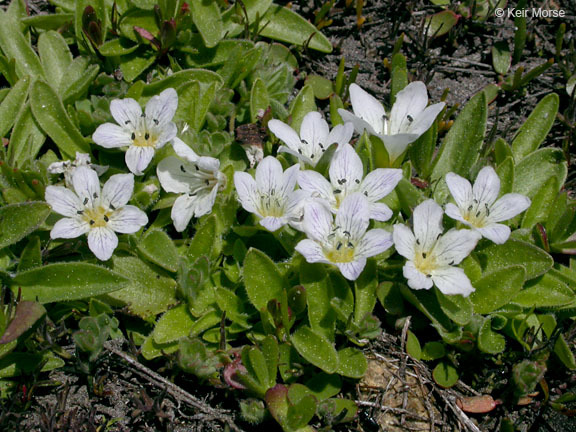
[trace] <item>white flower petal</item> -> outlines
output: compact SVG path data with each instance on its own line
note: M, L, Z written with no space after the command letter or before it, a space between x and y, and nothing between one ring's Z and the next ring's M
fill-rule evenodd
M295 152L300 148L302 144L299 136L294 129L285 123L275 119L273 119L268 122L268 127L276 137L285 143L289 148Z
M473 196L472 187L469 181L462 177L454 173L450 172L451 173L446 174L445 180L450 192L456 203L460 208L465 209L473 203Z
M259 191L267 195L271 193L275 193L277 194L281 192L283 184L283 171L281 163L273 156L267 156L257 165L255 176L256 183Z
M391 247L393 243L392 238L392 234L383 229L374 229L367 231L357 248L355 255L367 258L380 254Z
M45 201L52 207L53 211L64 216L73 217L78 216L78 211L82 211L84 207L80 198L73 192L65 187L57 186L47 186L45 192Z
M399 224L395 224L393 231L393 239L395 247L398 253L404 257L410 260L414 258L415 254L415 237L412 231L405 225Z
M415 135L420 136L423 134L431 127L439 113L443 110L445 106L445 102L441 102L427 107L425 110L416 117L409 128L408 132Z
M286 146L280 146L278 149L278 153L287 153L292 155L299 159L302 162L307 165L314 167L319 160L313 161L311 159L304 155L297 152Z
M160 93L160 94L151 98L148 102L145 109L146 117L147 121L151 121L159 127L162 127L168 124L174 116L178 105L178 96L176 91L172 88L168 88Z
M505 225L493 223L486 226L482 228L477 229L482 236L492 241L497 244L501 244L505 243L508 239L510 235L511 231L509 227Z
M176 231L181 232L185 230L195 212L196 206L195 200L187 195L182 195L177 198L173 205L171 212L171 217Z
M480 203L488 204L489 207L495 202L498 197L500 189L500 180L497 174L493 168L489 166L485 166L479 173L473 187L473 194L475 199Z
M272 232L276 231L287 223L287 221L285 217L275 217L267 216L259 221L260 225L261 225L269 231Z
M106 227L91 228L88 237L88 245L90 249L99 260L106 261L111 257L118 244L118 239L114 231Z
M419 136L415 134L411 134L403 133L405 134L390 135L386 135L380 136L389 155L390 161L394 161L405 152L408 147L410 143L414 142Z
M60 238L64 238L69 239L78 237L88 232L90 228L88 223L78 218L63 218L56 222L50 233L50 237L53 239Z
M132 130L139 124L142 110L137 101L131 98L127 98L123 99L114 99L110 104L110 110L113 117L120 126L127 129Z
M354 124L351 122L345 122L347 123L335 126L329 134L326 143L328 147L334 144L338 144L340 149L343 144L348 144L350 141L354 132Z
M295 250L305 257L307 262L312 263L318 263L316 262L325 263L330 263L325 257L321 246L317 243L308 239L306 239L301 241L296 245Z
M425 251L430 250L438 237L443 231L442 222L443 212L441 207L433 200L427 200L420 204L414 209L413 218L414 234L421 247Z
M462 260L468 256L475 247L481 236L477 231L464 229L462 230L458 230L452 229L439 238L432 252L436 259L436 263L441 266L446 265L458 265Z
M188 161L193 163L197 161L199 157L192 149L191 147L179 138L175 137L173 140L173 148L176 154L180 157Z
M300 131L300 137L302 141L302 144L308 148L309 152L304 152L307 153L314 154L316 158L320 158L319 154L321 151L318 144L328 144L329 128L328 124L319 112L313 111L305 115L302 121Z
M365 196L360 193L355 193L346 197L341 204L335 218L335 225L341 228L342 232L346 231L350 233L350 238L355 240L361 238L365 233L369 224L369 204Z
M514 193L510 193L503 196L497 201L493 205L490 210L489 220L492 222L500 222L511 218L519 214L531 206L531 202L529 198L523 195Z
M203 156L199 157L196 163L201 170L207 171L216 173L219 170L220 166L220 162L218 159L211 157L206 156Z
M131 132L127 129L111 123L104 123L98 127L92 136L92 140L97 144L105 148L117 148L132 145Z
M467 297L475 290L465 272L460 268L447 266L437 269L432 272L432 279L434 283L443 294L450 295L454 295L459 294L465 297Z
M156 139L155 146L158 149L163 147L167 143L173 140L176 136L178 130L176 124L172 122L169 122L162 127L160 133Z
M445 213L451 218L458 221L463 223L469 226L471 226L471 225L468 221L464 219L461 213L460 208L455 205L451 203L447 203L449 204L446 204Z
M213 187L208 194L206 193L207 189L196 197L197 200L195 209L194 216L198 218L211 212L215 202L218 191L218 187Z
M354 129L357 133L361 135L365 130L371 135L380 135L374 129L368 122L353 114L339 107L338 112L345 124L351 123L353 125Z
M100 187L98 175L96 172L87 166L81 166L76 169L72 177L72 182L76 193L84 203L93 207L95 201L100 197Z
M395 188L402 177L402 170L398 169L390 169L378 168L369 173L362 182L360 190L366 195L369 200L374 202L378 201L386 196Z
M358 185L362 179L363 175L363 165L360 158L352 146L348 144L344 144L341 149L336 153L334 155L329 168L329 174L332 185L337 189L343 189L352 185Z
M60 174L65 172L66 170L70 165L70 161L65 161L61 162L55 162L50 164L47 169L50 174Z
M298 175L298 183L301 189L309 193L313 197L324 199L330 202L334 200L331 183L323 177L320 173L310 170L306 170L304 171L300 171Z
M360 275L365 267L366 263L366 258L359 258L354 261L345 263L338 263L336 264L343 276L347 279L353 281L357 279Z
M258 211L260 197L258 191L256 183L252 176L245 172L237 172L234 173L234 182L238 197L239 202L245 210L251 213L257 213Z
M134 189L134 176L131 174L117 174L110 177L108 181L104 185L102 189L102 203L109 206L111 208L119 208L128 203L132 196Z
M155 152L154 148L149 146L144 147L140 146L136 146L132 145L128 149L125 156L125 161L129 169L133 174L138 175L142 175L144 170L147 168L154 156Z
M432 279L421 272L415 267L413 261L407 261L403 268L403 275L407 280L408 284L410 288L418 290L423 289L428 289L432 288L433 284Z
M355 84L352 84L349 89L351 102L354 114L369 123L377 134L382 134L384 131L384 120L386 113L381 103L374 97Z
M113 230L120 233L131 234L137 232L140 228L148 223L148 217L143 211L136 207L131 205L126 205L112 213L109 219L108 226Z
M314 240L321 241L319 242L325 241L332 230L333 217L326 205L319 201L315 200L307 204L304 210L304 215L302 227L307 236Z
M186 162L180 160L172 156L163 159L157 166L157 175L163 189L168 192L181 193L190 193L191 187L195 186L198 181L192 174L195 170L194 166Z
M369 203L370 218L377 221L384 222L388 220L392 217L393 213L391 209L387 205L383 203Z
M417 81L409 84L396 95L396 100L391 110L390 117L390 129L389 134L392 135L408 132L411 125L426 107L428 100L426 85L422 81Z
M300 170L300 165L296 164L287 169L283 174L282 185L280 192L283 197L286 197L293 192L297 182Z
M285 215L292 219L300 219L303 217L304 207L307 204L310 197L309 193L303 190L294 190L288 197L285 204Z

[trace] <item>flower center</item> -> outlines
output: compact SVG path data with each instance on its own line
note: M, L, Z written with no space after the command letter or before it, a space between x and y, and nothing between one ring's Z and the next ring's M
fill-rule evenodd
M136 131L132 133L131 138L134 146L143 147L156 147L157 138L156 134L145 131Z
M95 208L86 208L83 212L82 218L89 223L91 228L104 227L106 226L113 212L110 210L106 210L103 206L99 206Z
M488 223L488 218L490 214L490 210L487 203L481 204L478 200L474 199L472 204L463 212L462 217L467 221L473 226L477 228L481 228L485 227Z
M333 263L345 263L354 261L355 257L355 244L351 240L349 231L341 231L339 227L336 227L332 233L327 238L332 242L323 248L326 258Z
M414 263L415 267L421 272L429 277L431 276L431 272L437 268L436 257L430 252L419 251L417 250L415 254Z
M285 212L284 207L284 203L280 196L277 195L273 188L268 194L260 194L260 204L259 213L264 217L283 217Z

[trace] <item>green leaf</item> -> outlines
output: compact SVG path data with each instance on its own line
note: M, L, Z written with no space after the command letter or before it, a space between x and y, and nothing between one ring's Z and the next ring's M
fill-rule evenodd
M308 326L302 325L298 330L291 335L290 339L294 347L299 354L310 363L328 373L335 373L339 365L338 355L332 343L323 336L315 332Z
M41 61L44 68L47 81L52 85L55 90L58 90L63 78L73 59L72 55L64 38L60 33L53 31L48 31L41 34L38 40L38 49Z
M244 263L244 281L247 294L250 301L258 310L262 310L266 308L269 301L274 299L281 300L285 287L285 282L276 265L271 259L262 252L256 249L251 248L247 253Z
M546 222L556 198L558 192L560 188L557 177L551 177L537 193L532 200L531 204L525 213L522 221L521 228L532 229L537 223Z
M447 134L440 148L438 157L432 172L432 179L439 179L449 172L453 172L466 177L468 176L472 167L478 159L483 140L486 127L486 119L487 107L485 93L481 92L476 95L465 105Z
M337 418L339 423L350 422L355 420L358 411L358 407L354 401L349 399L332 398L324 401L320 404L317 411L319 416L323 417L328 421L335 422Z
M46 219L52 210L49 205L43 202L27 202L4 206L0 208L0 249L15 243L24 238L29 234L36 230Z
M332 46L329 40L321 33L309 22L296 13L289 9L279 5L272 5L261 19L261 26L259 32L260 36L266 37L288 43L303 46L326 53L332 52Z
M334 92L332 81L319 75L308 75L304 83L311 86L314 92L315 97L322 100L330 98L330 97Z
M165 344L176 341L181 338L189 335L192 329L194 323L194 319L189 312L186 305L182 304L167 311L158 321L153 331L152 335L155 343L160 344Z
M14 352L9 354L0 360L0 378L15 377L24 374L30 374L39 368L41 372L47 372L64 366L65 362L60 357L56 357L51 351L48 351L42 354L26 352L27 353Z
M515 169L514 192L525 195L532 199L551 177L556 177L558 185L563 185L566 179L567 173L567 168L563 153L560 149L549 148L545 148L535 151L526 157L516 165Z
M422 350L421 359L427 361L434 360L442 358L446 355L446 351L444 345L440 342L427 342L424 346Z
M440 306L443 311L451 320L460 325L465 325L469 323L472 317L473 309L472 303L468 297L464 297L461 295L446 295L436 288L435 292Z
M442 361L434 368L433 373L433 378L436 383L440 386L444 388L449 388L455 385L459 378L456 368L449 363Z
M13 166L21 167L29 160L33 160L40 150L46 138L34 117L29 104L26 104L19 113L11 135L10 142L8 149L8 159Z
M515 265L501 268L493 272L485 274L482 278L474 283L475 291L469 296L474 306L474 312L481 314L487 314L492 312L507 304L522 288L525 278L526 272L523 266Z
M123 77L126 82L132 82L137 78L156 61L156 56L150 51L142 48L134 52L123 57L120 64L120 68Z
M518 162L536 150L543 142L551 128L555 120L559 106L559 98L557 94L551 93L543 98L534 109L526 121L518 131L512 143L512 148L515 160Z
M432 126L414 142L409 147L408 152L410 160L419 176L426 178L430 175L433 155L436 149L436 145L438 134L438 129L437 122L434 122Z
M220 14L220 9L217 3L211 0L192 0L189 4L191 9L192 17L194 23L201 35L207 47L210 48L216 46L223 36L223 25L222 18Z
M68 25L73 22L74 18L73 14L67 13L51 13L49 14L35 15L22 18L20 21L24 25L38 29L49 30L57 30L63 27Z
M552 307L565 305L571 303L576 299L576 295L573 290L568 287L564 282L550 274L545 274L539 278L526 284L526 287L517 294L511 301L525 307Z
M159 30L154 12L151 10L145 10L133 8L122 15L119 27L121 36L123 36L135 42L142 44L142 42L147 43L149 42L145 40L134 30L135 26L148 30L152 35L159 35Z
M5 137L8 133L14 124L20 111L20 109L24 104L28 95L28 90L30 82L30 78L26 75L16 83L11 89L0 105L0 137ZM9 153L12 146L12 142L8 149Z
M315 398L307 388L301 384L295 383L290 386L287 394L288 404L288 412L286 426L287 430L295 430L304 432L302 428L309 428L307 426L314 416L317 408L317 402Z
M179 257L178 252L171 239L166 233L160 230L148 230L138 245L138 249L142 254L142 255L153 263L172 272L176 272L178 269Z
M179 106L177 116L189 122L190 126L196 131L200 131L205 121L207 113L208 113L219 85L216 81L208 85L201 85L198 81L194 81L184 85L180 88L179 101Z
M391 86L390 104L393 105L396 99L397 92L398 93L408 85L406 58L402 53L397 53L393 55L391 63Z
M31 236L28 241L20 256L20 260L18 264L17 271L22 272L42 265L42 257L41 244L40 240L38 236Z
M86 67L75 81L69 81L67 86L63 86L65 87L62 93L62 100L66 103L74 102L79 99L87 93L88 89L93 83L100 71L100 66L92 64ZM64 79L68 79L68 75L66 75ZM72 65L75 65L77 58Z
M153 266L133 257L113 257L113 269L120 274L129 280L128 286L118 291L108 294L107 297L113 302L126 306L129 311L143 318L153 316L166 311L173 305L177 303L176 296L176 281L170 277L166 276L163 272Z
M367 361L362 351L352 347L347 347L338 351L338 367L336 371L338 374L346 377L359 379L363 377L367 368Z
M505 339L502 335L493 331L491 325L491 318L486 318L479 331L478 338L478 347L480 351L490 354L497 354L503 352L506 346Z
M316 111L317 107L315 101L314 92L311 86L305 85L300 91L294 100L292 104L290 112L292 119L291 127L298 132L300 129L301 124L304 116L312 111Z
M208 217L205 221L197 230L188 247L187 256L190 262L193 262L202 256L211 257L214 245L216 241L216 217L213 215Z
M315 374L312 378L305 383L306 386L319 401L325 400L338 394L342 386L342 381L338 374L329 374L322 372Z
M457 23L459 19L459 15L450 10L447 9L427 17L426 17L424 25L428 37L430 38L442 36L448 33Z
M256 123L261 116L260 113L266 111L270 104L270 100L266 86L264 82L261 78L257 78L254 82L251 92L250 103L250 108L251 122Z
M501 188L500 189L500 196L512 192L514 183L514 175L515 169L513 157L507 156L498 166L496 170L497 174L500 179Z
M509 47L507 43L503 41L499 41L494 44L492 48L492 61L494 69L497 73L503 75L507 74L511 64L511 55Z
M376 304L377 299L376 292L378 285L378 277L376 264L374 260L369 260L365 268L358 279L355 281L354 286L355 301L354 306L354 323L360 325L371 315Z
M0 10L0 47L8 59L15 59L16 63L16 73L21 78L28 75L34 78L43 78L43 69L39 59L26 37L22 33L19 20L15 20L2 10Z
M554 352L560 360L568 369L572 370L576 369L576 361L570 347L561 333L559 335L554 345Z
M272 0L245 0L242 7L237 3L236 3L222 14L224 28L223 29L225 34L226 34L231 38L241 33L245 28L245 19L247 19L247 24L250 25L254 23L257 18L261 19L272 4ZM247 14L243 14L245 10Z
M408 330L407 334L406 347L406 351L410 356L416 360L420 360L422 355L422 349L419 341L416 335L412 331Z
M327 274L321 264L310 264L303 260L300 269L300 282L305 290L308 309L308 319L313 330L329 338L333 338L334 334L336 317L330 302L332 297L332 288Z
M30 103L34 117L40 126L55 143L66 158L74 160L77 152L86 153L90 153L90 147L80 132L74 125L70 119L59 97L50 85L42 81L36 81L31 85L30 94Z
M127 55L132 53L138 49L139 45L135 45L130 41L126 39L122 38L117 38L104 42L98 49L100 54L106 57L122 56Z
M551 256L541 249L529 243L520 240L510 239L502 245L491 244L481 249L477 249L475 252L484 269L484 273L490 273L497 270L518 265L523 267L526 272L526 280L530 280L543 274L551 268L554 262Z
M146 97L150 97L158 94L168 88L173 88L178 90L182 85L193 81L197 81L200 83L209 85L213 83L217 83L219 89L223 82L222 77L216 73L205 69L187 69L175 73L163 79L151 83L145 86L143 90L142 95Z
M46 309L41 304L31 301L20 301L17 305L15 311L14 316L8 325L0 340L0 344L6 344L15 340L27 331L46 313Z
M86 298L112 292L120 289L128 284L128 280L120 274L101 266L92 264L77 262L79 263L58 263L36 268L17 274L12 281L12 286L14 290L22 288L22 298L26 300L35 300L41 303L48 303L60 301L68 301Z

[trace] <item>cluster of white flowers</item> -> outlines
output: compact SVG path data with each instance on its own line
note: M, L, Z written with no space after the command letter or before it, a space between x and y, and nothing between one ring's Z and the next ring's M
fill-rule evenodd
M287 224L307 236L295 248L309 263L324 263L336 266L347 279L356 280L364 269L367 259L380 254L394 245L397 252L407 260L402 272L412 289L430 289L434 284L445 294L469 295L474 289L463 270L456 266L472 252L480 238L484 237L500 245L510 237L510 228L502 223L530 207L530 199L520 194L506 194L499 199L500 181L493 167L482 168L473 186L469 181L453 173L446 174L445 180L456 204L448 203L445 209L446 215L464 225L467 229L452 229L443 234L443 208L431 199L420 204L413 210L412 229L401 223L387 229L369 229L370 221L387 222L394 214L382 200L396 187L403 175L401 169L379 168L365 174L362 160L350 143L354 132L375 135L383 141L392 163L404 154L409 144L428 130L444 106L444 102L429 106L426 88L422 82L413 82L399 93L388 118L380 102L356 85L350 87L353 114L344 110L338 110L345 123L331 129L318 111L304 115L299 133L280 120L270 120L268 127L284 144L277 150L295 156L299 162L285 169L276 157L267 156L258 163L254 177L247 172L234 172L234 179L238 200L243 208L257 217L262 227L274 233ZM142 175L154 157L155 151L171 141L176 156L168 156L157 164L157 175L163 190L178 194L171 213L175 229L180 232L185 230L191 219L211 212L218 192L227 183L218 159L198 155L177 136L177 128L173 121L179 98L174 89L168 89L150 99L144 111L134 99L113 100L110 107L112 115L118 124L107 123L99 126L93 136L94 142L106 148L127 147L126 163L132 174L111 175L100 194L98 175L103 173L103 167L91 165L89 156L79 154L74 162L63 162L51 165L50 173L64 173L68 187L51 186L46 189L46 199L55 211L66 217L56 223L51 233L52 238L72 238L88 233L88 246L100 260L108 260L119 242L115 233L134 233L149 222L146 213L128 204L134 189L134 175ZM336 146L329 161L328 179L314 169L331 146Z

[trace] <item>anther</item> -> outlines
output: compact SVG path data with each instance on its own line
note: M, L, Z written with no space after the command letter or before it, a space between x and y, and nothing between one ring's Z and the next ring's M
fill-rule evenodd
M131 140L135 140L136 136L134 132L132 132L131 136Z
M341 248L343 244L341 243L343 242L338 242L337 247L336 245L336 249L338 252Z
M348 248L353 249L354 247L353 243L352 242L348 242L347 245Z
M422 252L422 256L425 260L427 256L427 254L423 252Z
M93 198L95 199L98 198L98 195L95 191L93 194Z
M407 118L410 123L413 122L414 119L413 118L411 115L407 115Z
M103 218L105 222L109 222L109 219L107 215L104 215Z
M336 189L332 192L335 194L339 194L343 191L342 190L338 189Z
M93 220L91 220L89 221L90 225L96 224L95 223L95 221Z
M148 140L150 138L150 134L149 133L145 133L145 137L144 135L145 140Z
M157 119L153 119L153 121L157 126L159 124L159 120Z
M180 165L180 170L184 173L186 173L185 167L182 165Z
M84 206L85 205L88 203L89 199L86 197L83 202Z
M80 215L84 213L84 211L82 210L78 210L77 213L78 214Z

